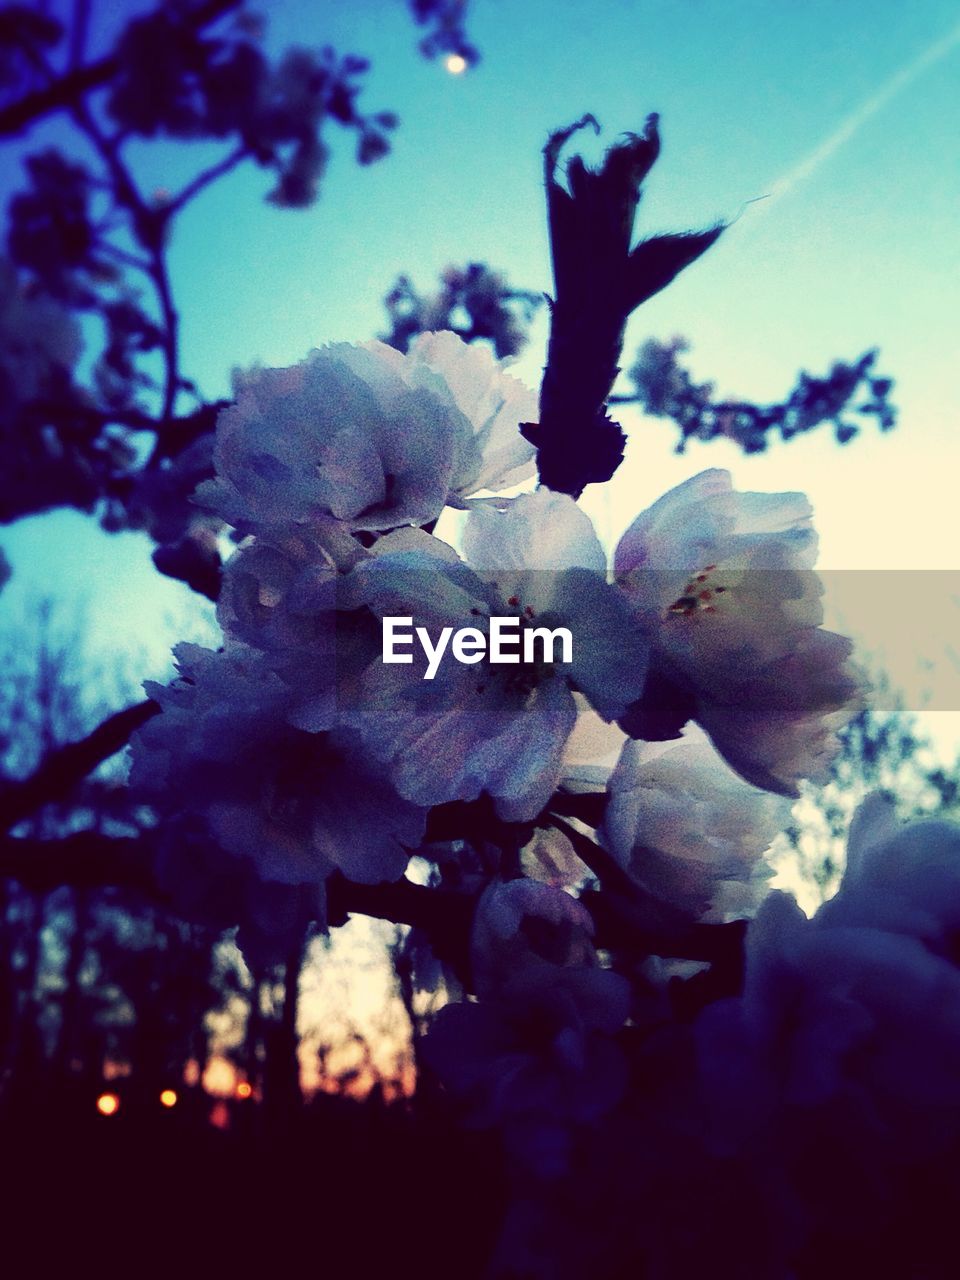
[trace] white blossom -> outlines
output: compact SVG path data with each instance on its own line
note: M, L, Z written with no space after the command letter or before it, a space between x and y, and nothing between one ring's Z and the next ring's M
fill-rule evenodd
M654 743L626 742L609 782L603 833L608 847L625 870L653 897L694 917L722 918L749 910L763 892L772 870L763 856L789 819L789 802L747 784L727 766L701 731L691 724L680 739Z
M768 790L796 796L800 778L822 779L836 745L835 732L858 707L859 682L849 663L851 642L822 628L822 582L812 570L817 547L808 501L800 494L736 493L727 472L711 469L668 492L635 520L621 539L614 558L617 575L652 643L652 673L665 689L664 698L686 696L692 712L726 760L747 780Z
M443 662L434 678L425 682L422 658L410 665L370 664L360 682L356 708L347 718L360 729L371 751L388 764L399 792L420 805L474 799L484 791L495 797L502 815L517 820L532 818L544 805L559 781L564 744L576 720L575 688L607 719L620 714L643 689L647 647L620 593L606 581L603 553L588 519L571 499L544 491L520 497L504 511L478 507L468 518L464 544L470 565L452 556L447 545L423 535L412 550L382 551L353 569L343 593L345 603L368 606L377 616L407 616L434 636L441 627L474 627L486 636L492 617L517 617L521 628L567 626L573 637L571 660L512 664Z
M519 434L519 423L535 413L535 398L519 382L503 372L488 353L469 347L453 334L424 334L405 355L376 340L360 345L336 344L315 351L301 363L285 369L262 369L237 377L236 402L219 415L214 456L217 479L199 487L198 498L243 532L307 525L328 516L344 522L350 529L376 531L433 521L448 501L461 505L466 497L480 489L514 484L531 473L533 450Z
M252 864L261 880L291 885L322 881L337 867L353 880L372 883L399 878L424 832L424 811L400 798L363 751L357 734L337 728L327 733L305 733L290 724L298 709L288 684L272 669L262 654L239 645L217 654L189 644L175 649L181 675L169 687L148 682L147 691L163 710L135 736L131 783L175 811L203 817L220 847Z
M535 450L520 433L518 425L537 419L537 397L521 382L504 371L504 367L483 344L467 343L450 331L422 333L410 344L404 376L414 386L430 386L439 394L448 393L471 426L475 448L464 452L453 474L448 502L459 506L480 490L500 491L524 483L535 475Z

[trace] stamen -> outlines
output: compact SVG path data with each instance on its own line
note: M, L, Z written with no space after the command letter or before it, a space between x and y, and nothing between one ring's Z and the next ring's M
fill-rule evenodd
M683 594L668 608L667 613L687 618L700 613L717 613L717 608L712 602L715 595L725 592L727 587L719 585L702 585L709 583L710 575L718 567L711 563L692 576L685 586Z

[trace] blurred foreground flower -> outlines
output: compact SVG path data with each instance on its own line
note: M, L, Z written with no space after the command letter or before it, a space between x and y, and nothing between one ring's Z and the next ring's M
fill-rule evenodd
M478 1126L497 1126L508 1149L526 1169L542 1177L557 1177L567 1170L576 1128L593 1122L616 1106L626 1085L626 1063L613 1037L627 1019L630 986L622 976L600 968L591 940L593 925L588 912L561 890L523 880L491 885L480 900L474 925L472 950L475 981L481 1004L448 1004L437 1017L425 1042L425 1058Z
M4 420L20 406L44 397L52 402L69 388L73 369L83 349L83 339L78 321L61 303L35 289L30 290L21 282L13 265L5 258L0 258L0 388L3 394L3 411Z
M852 829L850 862L841 892L808 920L787 894L771 893L748 930L744 995L709 1007L700 1019L701 1072L716 1124L715 1137L725 1147L747 1153L762 1148L769 1159L771 1134L780 1134L776 1158L799 1181L811 1152L842 1157L861 1179L855 1197L888 1196L919 1162L949 1157L960 1140L960 984L954 940L960 913L960 828L942 821L916 822L898 830L886 802L872 796L858 812ZM795 1191L800 1198L808 1194L801 1180Z
M876 793L865 800L856 813L849 835L846 864L839 893L822 907L817 917L828 924L875 928L917 939L931 950L956 964L958 957L957 943L960 932L960 827L956 823L930 818L899 825L892 802Z

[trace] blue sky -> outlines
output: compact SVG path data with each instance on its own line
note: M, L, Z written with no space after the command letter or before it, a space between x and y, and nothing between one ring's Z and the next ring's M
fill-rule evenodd
M960 69L960 6L940 0L872 0L871 4L818 0L472 0L470 29L484 56L477 70L455 77L416 54L417 33L401 0L267 1L271 45L310 43L366 54L374 62L363 99L367 109L392 109L402 117L392 155L368 170L353 164L349 138L337 138L321 201L307 212L279 211L263 203L269 176L249 167L214 187L180 219L171 260L183 325L184 367L212 397L227 390L232 365L292 363L324 341L367 339L384 325L380 298L400 270L428 287L447 263L486 260L528 289L550 289L539 153L548 131L590 109L604 125L604 143L659 110L664 144L641 210L641 232L699 227L746 209L715 249L632 319L626 352L647 336L690 338L694 371L726 393L762 399L786 392L800 366L821 373L831 361L880 345L883 370L896 376L901 425L887 438L870 429L841 451L826 431L747 460L725 443L693 447L684 458L672 456L673 428L624 413L631 438L627 461L612 486L587 503L610 535L665 488L706 466L730 466L741 489L804 489L815 504L824 565L838 569L957 569L957 480L956 293L960 180L956 159ZM109 538L76 513L59 513L0 532L15 574L3 602L18 613L27 592L87 598L92 647L101 654L144 648L145 676L162 671L169 641L194 627L195 597L151 570L147 540L131 535ZM213 153L160 146L142 156L149 183L173 188ZM956 612L940 608L916 618L916 645L928 653L943 649ZM546 337L541 323L518 371L535 386ZM102 4L103 26L138 6Z

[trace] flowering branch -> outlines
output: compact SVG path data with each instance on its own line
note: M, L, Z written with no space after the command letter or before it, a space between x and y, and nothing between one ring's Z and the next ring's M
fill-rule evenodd
M610 396L608 404L638 403L645 413L673 420L682 434L675 451L683 454L690 439L706 441L721 437L735 441L747 453L762 452L775 431L785 441L826 423L832 424L837 444L846 444L859 433L858 420L873 418L881 431L889 431L896 425L897 411L890 399L894 380L875 372L878 350L868 350L853 362L835 361L824 376L814 376L802 371L790 392L779 402L760 404L739 400L716 400L712 382L696 383L680 358L690 345L679 337L665 343L650 339L641 346L627 375L635 387L634 392Z

